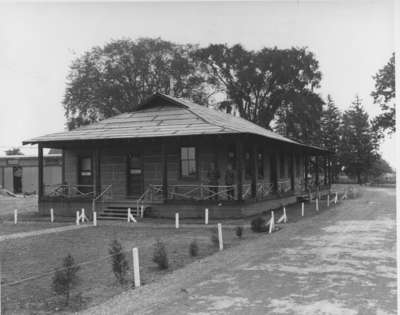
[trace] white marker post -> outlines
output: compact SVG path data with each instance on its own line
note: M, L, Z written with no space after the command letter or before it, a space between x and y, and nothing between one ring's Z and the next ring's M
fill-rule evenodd
M337 204L338 200L338 194L336 191L335 196L334 203Z
M95 212L93 212L93 225L96 226L97 226L97 213Z
M144 205L141 205L140 210L140 217L143 218L144 216Z
M301 212L301 216L304 217L304 202L302 202Z
M287 223L287 219L286 210L284 206L283 208L283 213L281 217L279 218L277 222L278 224L282 222L285 223Z
M136 288L140 287L141 283L140 282L140 273L139 264L139 260L138 247L137 249L136 247L132 249L133 261L134 280L134 284L135 288Z
M223 242L222 231L222 227L221 223L218 223L218 232L219 246L219 250L222 251L223 249Z
M320 199L316 198L316 211L319 211L319 200Z
M83 224L86 220L87 223L89 221L87 216L85 214L85 210L86 209L82 208L81 213L81 220Z
M50 220L52 224L54 221L54 211L52 207L50 210Z
M76 225L80 225L79 220L80 222L80 218L79 211L76 211Z
M14 211L14 224L17 224L18 218L18 211L16 208Z
M328 192L327 199L327 207L331 206L330 205L330 195Z
M274 220L274 213L275 212L271 211L271 218L269 222L269 234L271 234L274 229L275 225Z
M179 229L179 213L176 213L175 216L175 225L176 229Z
M209 211L207 207L205 210L205 224L207 225L209 222Z
M133 216L131 212L131 208L128 208L127 222L132 222L136 223L137 222L135 218Z

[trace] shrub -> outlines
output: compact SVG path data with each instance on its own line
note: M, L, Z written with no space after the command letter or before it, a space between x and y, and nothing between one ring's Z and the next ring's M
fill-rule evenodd
M194 240L190 243L189 248L189 253L191 257L195 257L198 256L199 248L196 240Z
M61 269L55 271L52 283L52 287L56 294L65 296L65 305L69 306L70 297L70 293L73 287L78 283L79 279L76 273L79 271L80 267L76 265L72 256L69 253L63 260L63 264Z
M116 278L121 285L125 283L126 283L126 278L127 272L129 269L128 261L127 260L125 254L122 249L122 245L116 240L114 240L110 245L109 253L111 257L112 270Z
M259 217L254 218L251 222L251 229L254 233L255 232L261 233L259 232L264 232L268 231L268 227L267 227L265 219L259 216Z
M210 238L211 242L215 247L219 247L219 246L218 230L214 229L211 234Z
M243 234L243 227L241 226L237 226L235 230L235 233L237 237L241 239Z
M169 265L168 258L166 250L164 243L159 240L158 240L155 245L154 247L153 260L158 266L160 270L168 269Z

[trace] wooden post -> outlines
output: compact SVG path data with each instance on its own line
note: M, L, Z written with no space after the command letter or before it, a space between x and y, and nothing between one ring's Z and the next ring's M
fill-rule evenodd
M209 222L209 211L207 207L205 210L205 224L207 225Z
M50 218L52 224L54 221L54 211L52 207L50 210Z
M330 205L330 195L328 192L327 199L327 207L331 206Z
M319 186L319 160L318 156L315 156L315 176L316 188L320 187Z
M223 249L223 242L222 231L222 227L221 223L218 223L218 232L219 246L219 250L222 251Z
M257 146L258 145L254 144L251 156L252 161L251 162L251 168L252 166L251 173L251 195L254 200L257 196L257 181L258 175L257 158L258 160L257 154L258 154L257 150Z
M307 191L308 187L308 179L309 163L308 156L306 153L304 156L304 177L305 187L304 187Z
M237 200L242 202L243 198L243 154L242 137L238 136L237 137L236 143L237 167Z
M179 213L175 213L175 225L176 229L179 229Z
M18 218L18 211L16 208L14 211L14 224L17 224Z
M316 198L316 211L319 211L319 200L317 195Z
M97 226L97 212L94 211L93 214L93 225L96 226Z
M80 221L79 223L80 219L79 211L76 211L76 225L80 225Z
M140 282L140 277L139 260L139 256L137 247L132 249L133 261L134 280L134 287L136 288L140 287L141 283Z
M294 191L295 189L295 181L294 164L294 155L293 152L290 156L290 178L291 190Z
M328 183L328 166L327 168L328 161L327 157L324 156L324 185L326 186Z
M270 174L273 190L273 192L277 192L278 188L278 184L277 165L277 154L275 153L271 153L270 156Z
M96 196L100 194L101 192L101 183L100 172L101 168L100 161L100 149L98 148L94 150L93 157L94 164L93 167L93 187L94 195Z
M38 146L38 201L41 201L43 197L43 145L39 143Z
M304 217L304 202L302 202L301 212L301 216Z
M167 156L165 140L161 140L163 141L161 146L162 164L162 187L163 198L164 202L166 202L168 198L168 180L167 175L168 177L167 160Z
M275 226L274 217L274 211L271 211L271 217L269 227L269 233L270 235L273 231Z

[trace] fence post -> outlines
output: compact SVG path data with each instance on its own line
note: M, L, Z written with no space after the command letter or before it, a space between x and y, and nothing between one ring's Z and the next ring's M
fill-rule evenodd
M143 218L144 216L144 205L142 204L140 209L141 213L140 211L140 217Z
M76 225L77 225L81 224L79 223L80 219L79 211L76 211Z
M222 231L222 227L221 223L218 223L218 232L219 246L219 250L222 251L223 249L223 242Z
M179 213L177 213L179 212L175 213L175 225L176 229L179 229Z
M131 212L131 208L128 208L127 222L130 222Z
M304 202L302 202L301 212L301 216L304 217Z
M328 192L327 199L327 207L331 206L330 205L330 196Z
M16 208L14 211L14 224L17 224L18 218L18 211Z
M136 247L132 249L133 261L134 279L134 284L135 288L141 287L140 286L140 276L139 261L139 257L138 250Z
M205 224L207 225L209 222L209 211L207 207L205 210Z
M52 224L54 221L54 211L52 207L50 210L50 218Z
M335 196L334 203L336 204L338 201L338 194L336 191Z
M96 226L97 226L97 214L94 210L93 215L93 225Z
M319 200L320 199L316 198L316 211L319 211Z
M271 234L274 228L275 223L274 222L274 211L271 211L271 217L269 227L269 234Z

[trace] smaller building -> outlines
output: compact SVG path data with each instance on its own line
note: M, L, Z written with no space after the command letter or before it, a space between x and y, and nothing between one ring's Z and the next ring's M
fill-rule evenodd
M33 194L38 192L38 157L31 155L11 155L0 157L0 186L16 194L21 193ZM43 181L48 185L57 185L61 184L62 178L62 154L48 154L44 156Z

